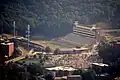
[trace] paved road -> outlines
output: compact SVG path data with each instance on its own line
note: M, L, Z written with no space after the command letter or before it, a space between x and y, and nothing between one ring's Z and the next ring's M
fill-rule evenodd
M17 57L7 61L5 62L7 63L12 61L13 62L18 61L25 58L27 54L28 55L33 54L31 53L31 49L29 52L26 52L28 51L24 49L27 47L24 47L28 45L27 44L28 43L24 42L25 41L21 41L21 43L27 43L22 45L23 46L18 48L21 50L22 54L21 56ZM34 48L35 49L37 47L33 46L30 48L33 49ZM30 43L33 45L37 45L33 43L34 44ZM42 46L38 47L39 48Z
M11 62L15 62L25 58L25 56L19 56L21 57L17 57L7 61L5 63Z
M4 63L13 62L15 62L23 59L27 56L25 55L28 55L32 54L33 49L28 52L25 52L27 51L22 48L21 51L22 49L22 54L24 54L20 56L9 60Z

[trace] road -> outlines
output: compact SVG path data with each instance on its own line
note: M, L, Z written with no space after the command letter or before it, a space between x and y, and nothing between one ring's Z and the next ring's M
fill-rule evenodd
M27 50L27 46L26 48L27 44L27 41L21 40L20 39L21 44L22 44L24 45L19 45L18 49L19 47L19 49L22 53L22 55L18 57L11 59L5 62L5 63L18 61L25 58L27 54L28 55L32 54L30 49L29 53ZM30 45L33 45L29 47L31 47L31 49L35 49L41 50L42 47L43 49L43 46L30 42ZM18 40L18 39L17 38L17 40ZM25 45L25 43L26 43L26 44Z
M25 56L21 56L14 58L5 62L5 63L14 62L21 60L25 58Z
M25 55L31 55L33 50L33 49L29 51L29 52L24 49L25 48L20 47L20 50L22 50L22 55L18 57L11 59L5 62L6 63L11 62L15 62L23 59L27 56Z

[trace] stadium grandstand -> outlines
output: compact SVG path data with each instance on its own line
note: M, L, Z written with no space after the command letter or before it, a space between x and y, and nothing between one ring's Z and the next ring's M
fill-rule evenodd
M78 21L75 21L73 28L73 34L74 34L82 36L91 38L95 38L98 43L100 40L100 28L96 28L95 25L86 26L84 25L79 25Z
M82 26L84 25L79 25L78 22L75 22L73 28L73 33L78 35L82 35L88 37L95 38L95 32L93 31L92 30L90 27Z
M59 38L61 39L56 39L52 40L52 43L57 44L63 46L69 47L73 47L83 45L92 45L100 42L102 38L103 32L100 31L102 30L98 27L95 26L97 25L89 25L85 26L87 25L82 25L77 22L79 21L75 21L74 25L73 26L73 32L66 35L66 36ZM100 34L102 33L102 35Z

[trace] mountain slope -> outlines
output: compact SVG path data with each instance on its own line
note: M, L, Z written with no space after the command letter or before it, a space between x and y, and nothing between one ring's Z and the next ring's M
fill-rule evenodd
M13 21L16 21L16 29L20 35L25 35L25 32L28 24L32 25L31 26L32 35L33 34L42 34L48 36L59 36L72 32L72 25L75 20L77 20L82 24L94 24L98 22L103 22L110 25L115 27L119 27L119 23L120 21L119 17L120 9L119 11L120 5L120 1L118 0L77 0L70 0L72 1L66 0L44 0L14 0L8 1L10 0L3 0L5 1L0 1L0 28L1 32L10 33L14 32L13 31Z

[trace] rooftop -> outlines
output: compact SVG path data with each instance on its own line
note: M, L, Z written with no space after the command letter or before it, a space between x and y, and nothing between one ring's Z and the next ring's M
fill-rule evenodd
M107 64L99 63L93 63L91 64L103 67L106 66L107 68L108 65Z
M77 70L71 67L59 66L56 67L46 68L48 70L57 70L68 71L72 71Z

